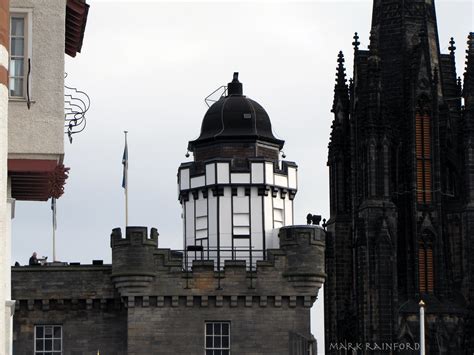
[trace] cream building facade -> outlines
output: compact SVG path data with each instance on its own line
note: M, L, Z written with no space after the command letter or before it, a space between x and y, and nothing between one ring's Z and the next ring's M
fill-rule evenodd
M63 167L64 145L64 53L74 56L81 48L89 6L82 0L46 0L42 1L24 0L0 0L0 217L0 313L3 319L0 325L0 354L11 354L12 319L15 303L11 298L11 221L14 215L15 201L44 201L61 196L68 170Z

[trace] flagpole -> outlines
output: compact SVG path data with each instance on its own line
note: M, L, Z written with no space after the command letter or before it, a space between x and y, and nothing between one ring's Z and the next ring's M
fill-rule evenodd
M57 224L56 217L56 200L53 196L51 202L52 215L53 243L53 262L57 261L56 260L56 228Z
M55 243L56 235L54 227L53 229L53 262L57 261L56 260L56 241Z
M425 355L425 308L425 304L422 299L419 304L420 308L420 355Z
M128 226L128 156L127 137L128 131L124 131L125 137L125 146L127 151L127 155L125 163L124 168L125 187L125 230Z

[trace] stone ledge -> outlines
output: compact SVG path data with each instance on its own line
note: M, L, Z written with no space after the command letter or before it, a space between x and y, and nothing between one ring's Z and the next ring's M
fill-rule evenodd
M27 265L23 266L12 266L11 269L12 272L44 272L67 271L107 271L111 270L112 266L111 264L99 265L86 264L84 265L60 265L56 266L54 265L48 266L50 265L43 266L37 265L39 266L31 266Z
M45 312L59 310L83 310L94 311L115 310L122 308L133 308L138 307L149 308L184 307L182 308L203 307L231 307L236 308L240 307L244 308L257 307L286 307L293 308L298 307L311 308L316 299L316 296L310 295L272 295L260 296L238 295L216 295L210 296L204 295L200 296L192 295L170 295L166 296L127 296L120 298L114 298L102 299L98 298L76 299L21 299L16 301L15 308L16 311L40 311Z

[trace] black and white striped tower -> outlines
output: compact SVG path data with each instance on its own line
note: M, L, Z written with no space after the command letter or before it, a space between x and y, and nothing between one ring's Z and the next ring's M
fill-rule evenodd
M227 95L222 97L210 107L204 117L199 138L189 142L188 150L194 154L194 161L181 164L178 173L179 198L183 209L184 246L186 250L202 248L203 257L221 261L231 259L247 259L252 257L254 261L264 259L266 249L278 248L278 231L280 227L294 224L293 202L297 189L297 167L295 163L279 160L284 141L278 139L273 135L269 116L261 105L243 95L242 85L238 80L238 73L235 73L232 82L228 84Z

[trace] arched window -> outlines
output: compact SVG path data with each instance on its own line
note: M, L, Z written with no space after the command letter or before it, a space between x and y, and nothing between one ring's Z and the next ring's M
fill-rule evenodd
M419 293L434 293L434 274L433 251L433 239L431 233L424 231L422 239L419 243L418 255L419 273Z
M416 157L417 165L416 169L417 183L417 202L423 204L430 204L432 201L432 180L431 145L431 116L426 112L417 112L416 117Z

